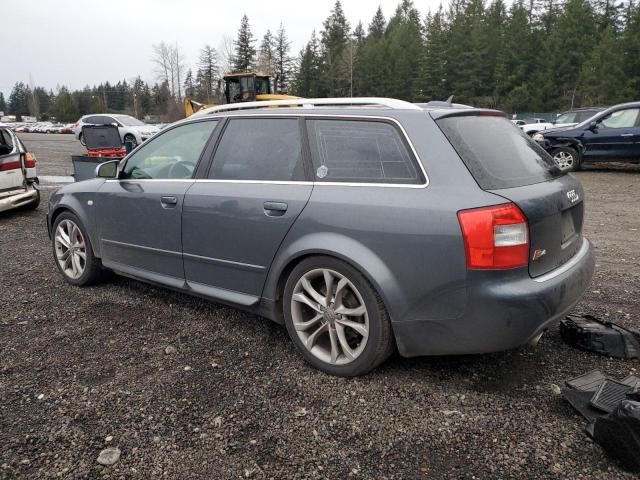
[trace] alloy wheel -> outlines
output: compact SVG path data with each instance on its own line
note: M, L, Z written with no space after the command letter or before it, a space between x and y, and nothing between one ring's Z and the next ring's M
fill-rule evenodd
M574 156L570 153L565 151L561 151L556 153L553 158L556 162L561 170L568 170L572 168L574 164Z
M334 365L345 365L355 360L364 351L369 335L369 318L367 308L362 296L356 287L348 278L336 271L322 268L309 271L300 278L294 287L291 299L291 316L295 330L304 347L319 360Z
M86 244L82 233L79 227L71 220L65 219L59 223L56 229L54 240L56 256L59 265L64 274L72 279L78 279L84 272L86 264Z

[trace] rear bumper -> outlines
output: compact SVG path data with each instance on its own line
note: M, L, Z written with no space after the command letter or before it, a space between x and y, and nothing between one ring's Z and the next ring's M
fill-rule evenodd
M18 190L15 194L6 196L0 197L0 212L17 208L30 203L37 198L38 192L35 187L30 186L27 190Z
M393 322L393 327L399 351L404 356L467 354L487 353L512 349L526 344L567 314L580 299L591 282L595 267L595 257L590 243L585 238L579 252L566 264L547 274L533 279L521 272L497 272L471 272L464 285L453 288L458 315L439 318ZM446 303L448 295L446 291L438 295Z

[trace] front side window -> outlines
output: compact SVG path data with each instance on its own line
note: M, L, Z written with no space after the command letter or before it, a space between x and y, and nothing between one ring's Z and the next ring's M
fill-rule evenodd
M304 167L302 159L302 151L298 119L240 119L230 119L215 154L209 178L216 179L256 180L261 181L281 181L304 180Z
M616 111L600 119L599 122L600 126L604 128L610 128L614 129L619 128L630 128L635 127L640 109L636 108L627 109Z
M356 120L306 120L311 148L313 164L313 173L316 181L374 183L401 183L414 184L422 181L414 162L398 130L393 126L384 122Z
M169 130L153 138L145 143L128 158L121 178L132 179L188 179L192 177L202 152L218 121L203 121L194 123L185 124Z

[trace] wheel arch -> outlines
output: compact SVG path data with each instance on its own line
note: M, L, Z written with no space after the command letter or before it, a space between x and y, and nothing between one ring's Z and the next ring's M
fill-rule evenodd
M323 256L335 258L348 264L362 274L373 287L380 297L391 319L406 307L407 303L405 295L399 287L394 275L381 258L376 255L371 249L354 239L335 233L315 233L302 238L285 247L275 258L266 280L262 297L274 301L279 318L275 321L282 321L282 297L287 279L292 270L302 261L307 258L317 256ZM317 245L330 245L334 248L321 247Z
M95 241L95 237L93 224L88 216L81 207L79 203L76 200L77 205L71 205L67 203L59 204L53 209L49 215L49 230L51 238L54 234L53 229L56 219L65 212L68 212L76 216L80 221L88 234L93 253L96 258L100 258L100 252L98 242Z

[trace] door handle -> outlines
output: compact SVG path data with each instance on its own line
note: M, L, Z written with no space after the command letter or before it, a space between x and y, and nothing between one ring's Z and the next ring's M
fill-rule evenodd
M276 202L268 201L264 203L264 210L266 215L271 216L282 216L287 211L288 207L287 203L281 202Z
M632 133L624 133L626 134L621 134L621 137L631 137L635 135Z
M173 196L162 196L161 199L161 204L164 206L173 206L177 205L177 197Z

